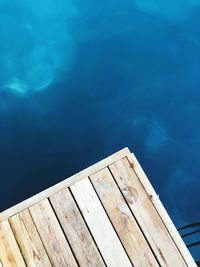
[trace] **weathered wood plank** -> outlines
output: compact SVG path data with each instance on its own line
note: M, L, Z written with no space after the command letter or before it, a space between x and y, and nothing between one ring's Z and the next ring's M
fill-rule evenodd
M101 267L105 266L105 265L95 244L86 225L72 196L67 188L50 197L50 200L60 222L67 237L71 247L75 255L80 267Z
M109 170L106 168L91 176L91 180L103 204L105 209L121 240L133 265L133 266L137 267L154 266L154 267L159 266L150 248L143 235L123 197L114 180Z
M181 238L178 232L170 218L166 210L163 206L161 202L151 184L143 170L134 154L131 154L127 156L128 160L132 166L132 168L145 189L148 195L151 196L151 201L158 212L175 243L185 260L188 266L193 267L197 267L196 263L195 262L185 244Z
M109 267L113 267L120 266L127 267L132 266L111 224L90 182L88 178L80 181L70 187L72 192L84 217L86 222L89 227L92 234L106 263Z
M0 260L3 266L6 267L25 267L25 264L23 259L21 255L12 231L8 221L7 220L1 223L0 224Z
M63 189L68 187L74 183L102 169L116 161L130 154L130 152L128 148L124 148L116 153L104 159L93 165L74 175L51 187L24 201L0 213L0 221L1 221L5 220L19 212L33 205L42 200L47 198Z
M126 199L129 206L137 220L142 230L153 250L161 266L172 267L176 266L183 267L187 266L170 236L158 214L151 202L148 195L144 189L138 178L133 171L127 159L123 159L111 165L110 169L118 184L123 194Z
M51 262L52 266L58 267L59 266L64 266L77 267L77 265L73 255L66 239L58 222L54 213L48 200L46 199L36 204L30 208L30 212L34 221L41 238L46 250Z
M47 255L41 240L35 226L31 216L28 210L27 209L14 216L9 219L12 230L14 234L19 247L24 259L27 266L30 267L48 267L52 266Z

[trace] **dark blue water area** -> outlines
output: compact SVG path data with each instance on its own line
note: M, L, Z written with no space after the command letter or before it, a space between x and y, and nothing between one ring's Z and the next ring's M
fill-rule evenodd
M0 0L0 210L3 210L41 191L126 146L134 152L177 227L190 223L200 221L200 99L200 6L199 1L183 1L184 5L179 6L179 1L162 1L155 6L154 1L111 1L102 1L98 3L89 0L79 1L45 0L42 4L37 1L14 1L13 6L4 1ZM190 249L196 258L200 257L200 248ZM200 236L196 236L186 242L197 241Z

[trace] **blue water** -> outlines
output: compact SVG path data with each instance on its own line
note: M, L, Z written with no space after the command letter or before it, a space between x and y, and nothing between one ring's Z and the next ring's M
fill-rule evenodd
M126 0L122 1L64 0L13 0L11 4L8 0L0 0L0 175L1 179L0 196L0 210L4 209L42 190L123 147L127 146L135 153L177 227L200 220L200 171L199 167L200 159L200 0L159 0ZM200 257L200 248L191 250L195 257Z

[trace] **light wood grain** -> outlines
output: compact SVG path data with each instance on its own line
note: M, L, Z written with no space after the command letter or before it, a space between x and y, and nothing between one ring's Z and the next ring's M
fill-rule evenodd
M159 266L147 243L138 226L129 208L126 203L113 178L111 174L107 168L106 168L91 176L91 180L103 204L105 209L121 240L134 266L136 267L155 266L153 267Z
M5 220L23 210L33 205L42 200L47 198L63 189L68 187L72 184L102 169L116 161L130 154L130 152L128 148L124 148L116 153L104 159L93 165L74 175L51 187L24 201L0 213L0 221L1 221Z
M71 177L7 210L0 214L0 267L52 267L78 267L106 267L128 267L132 266L139 267L149 266L176 267L193 267L197 266L181 238L134 155L126 148L99 162ZM156 262L152 254L156 257Z
M142 230L154 252L161 266L172 267L176 266L183 267L187 266L170 236L158 214L151 202L150 198L144 189L138 178L133 171L127 159L123 159L111 165L110 169L118 184L123 194L126 199L128 204L139 224Z
M1 223L0 224L0 260L1 262L4 267L25 267L25 264L23 259L21 255L15 239L11 229L8 221L7 220Z
M46 199L34 205L30 209L31 214L36 226L44 245L51 262L52 266L59 267L63 266L68 267L77 267L77 265L70 248L62 231L54 213L48 200Z
M71 248L72 248L78 262L81 267L101 267L105 266L102 260L98 250L94 243L94 242L87 227L84 222L84 221L74 200L68 189L65 189L50 197L50 200L56 213L58 218L69 241Z
M132 266L111 224L92 186L88 178L78 182L70 187L74 196L88 225L106 263L108 267L113 267L120 266L127 267Z
M10 223L11 227L16 239L26 264L29 267L51 267L51 265L48 257L44 248L41 240L35 226L30 214L28 210L27 209L10 218Z
M151 196L150 199L154 206L169 232L180 252L184 258L188 266L194 267L198 267L197 266L193 258L190 253L185 244L181 238L178 232L168 214L166 210L162 204L156 193L147 177L137 159L134 154L131 154L127 156L129 162L132 166L132 168L149 196Z

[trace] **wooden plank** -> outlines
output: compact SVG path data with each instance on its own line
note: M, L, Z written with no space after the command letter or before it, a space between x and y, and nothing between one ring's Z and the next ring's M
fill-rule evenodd
M3 266L6 267L25 267L25 264L23 259L21 255L12 231L10 227L9 223L7 220L1 223L0 224L0 260Z
M86 225L72 196L67 188L50 197L50 200L59 220L68 239L71 247L79 264L80 267L92 267L96 266L101 267L105 266L105 265L96 246L95 245L93 240Z
M123 197L114 180L108 168L106 168L91 176L91 180L103 204L105 209L121 240L134 267L138 267L145 266L159 266L154 256L143 235Z
M30 207L30 211L36 226L41 238L46 250L51 262L52 266L68 266L73 267L77 266L76 262L67 241L58 222L49 202L47 199L46 199Z
M27 209L10 218L10 224L21 252L25 261L26 265L26 266L31 267L44 267L42 266L48 267L52 266L47 255L41 240L35 226L31 216L28 210Z
M142 230L154 252L161 266L169 266L173 267L176 266L183 267L187 266L170 236L158 214L151 202L148 195L132 169L127 159L123 159L111 165L110 169L118 184L129 206L137 220Z
M130 154L130 152L128 148L124 148L118 152L102 160L95 164L76 174L51 187L24 201L0 213L0 221L1 221L5 220L19 212L33 205L42 200L47 198L63 189L68 187L74 183L102 169L116 161Z
M132 266L118 238L105 212L88 178L80 181L70 187L72 192L89 228L108 267L113 267L120 266L127 267Z
M151 184L143 170L134 154L131 154L127 156L127 157L132 167L132 168L145 189L147 193L150 197L151 201L156 209L165 225L174 241L180 252L184 258L188 266L193 267L197 267L197 266L193 258L190 253L185 244L181 238L178 232L170 218L166 210L163 206L161 202Z

